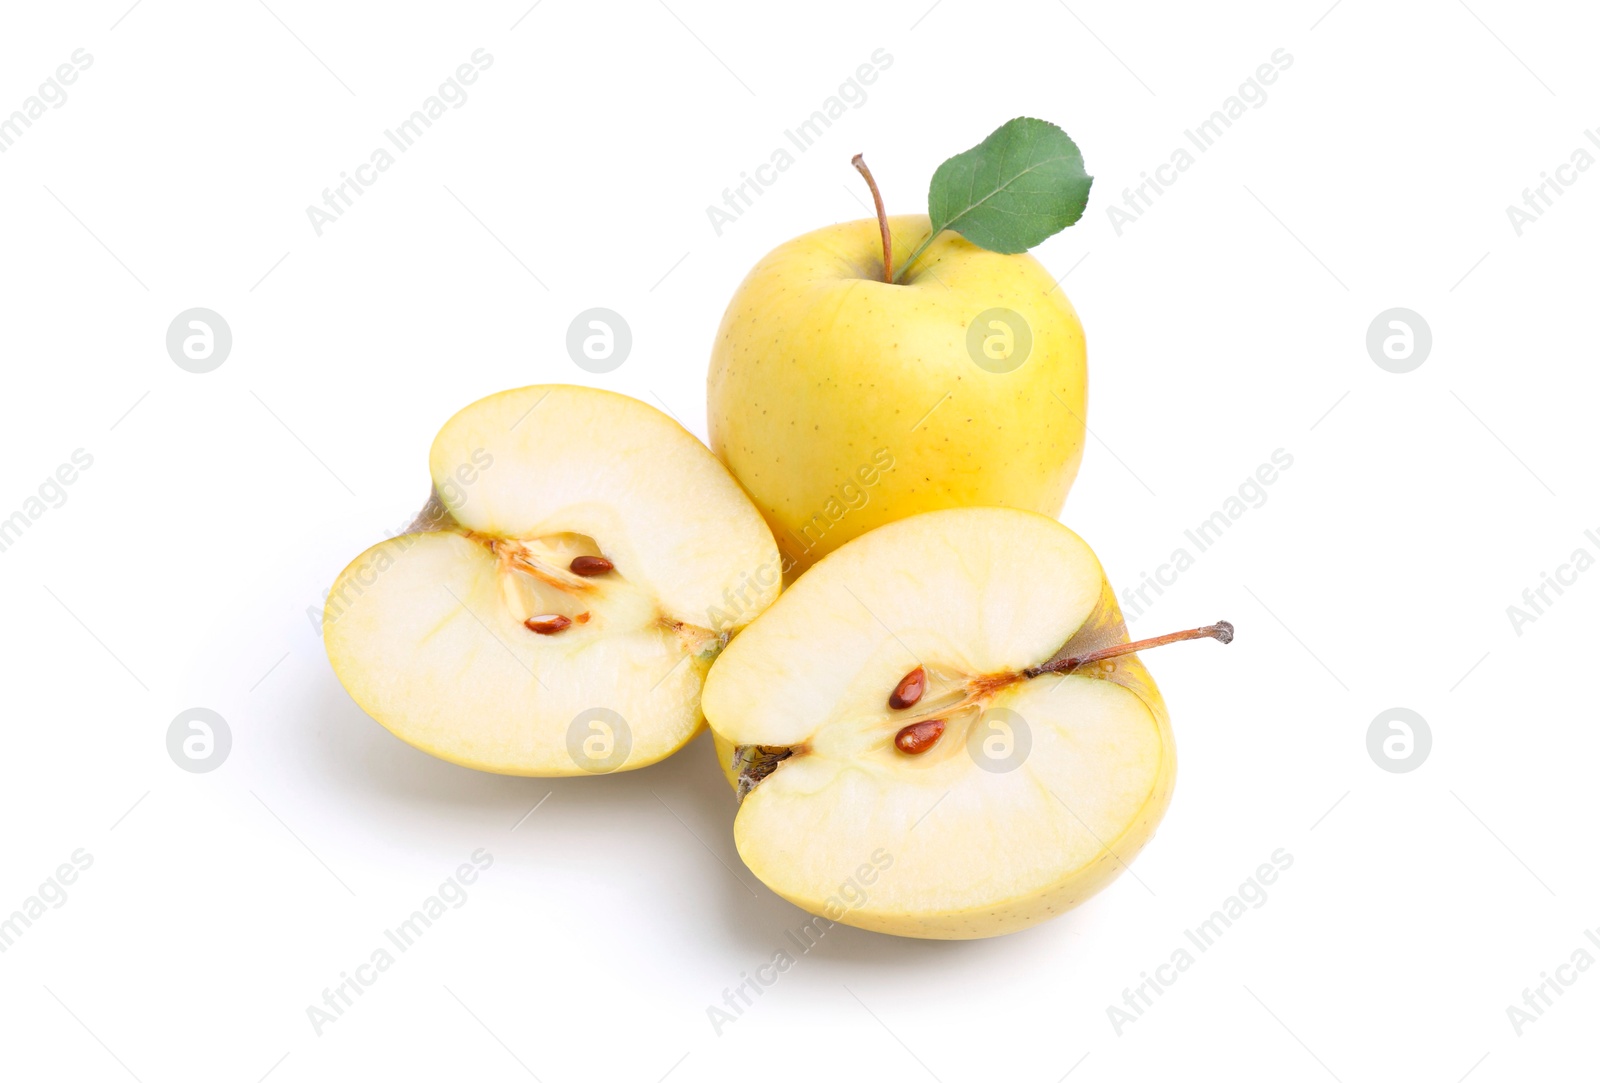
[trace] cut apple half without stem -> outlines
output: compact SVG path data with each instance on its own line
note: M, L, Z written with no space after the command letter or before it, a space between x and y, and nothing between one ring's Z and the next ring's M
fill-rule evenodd
M701 726L700 694L705 674L730 637L775 600L782 579L779 555L769 529L739 486L701 443L661 411L624 395L553 384L506 391L469 405L444 424L430 452L433 495L410 532L373 546L348 566L334 584L324 609L324 639L334 670L358 706L402 739L446 761L499 773L540 776L595 774L641 767L677 751Z
M859 927L901 935L954 939L996 935L1029 926L1081 903L1116 877L1150 837L1168 805L1175 778L1175 752L1166 707L1137 652L1186 638L1232 639L1227 622L1129 644L1125 624L1099 562L1086 543L1052 518L1015 509L973 508L929 512L882 527L842 546L808 572L720 656L705 685L704 706L726 772L742 798L734 827L737 848L750 869L778 894L812 913Z

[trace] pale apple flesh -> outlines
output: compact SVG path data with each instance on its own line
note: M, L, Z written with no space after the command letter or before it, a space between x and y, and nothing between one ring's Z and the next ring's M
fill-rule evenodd
M745 794L735 824L736 844L748 867L774 891L808 911L863 928L909 936L956 939L996 935L1029 926L1077 905L1116 878L1150 837L1171 799L1176 756L1166 709L1142 662L1129 654L1063 674L1025 675L1064 651L1078 655L1126 639L1126 629L1097 559L1077 535L1050 519L1027 512L982 508L931 512L890 525L842 547L804 576L724 652L706 682L704 706L726 769ZM929 750L910 756L894 746L895 733L918 719L944 719L944 731ZM919 664L927 672L927 691L914 707L896 712L886 697ZM858 904L838 907L842 886L854 882ZM862 888L861 868L886 865Z
M852 538L891 521L929 510L980 505L1010 507L1056 516L1077 473L1084 447L1087 386L1084 332L1077 315L1053 277L1032 255L991 253L948 231L938 237L898 284L883 283L880 223L869 219L829 226L786 242L763 258L735 292L718 330L708 380L708 419L712 448L748 491L770 524L794 575ZM926 216L890 217L893 247L901 260L928 233ZM998 312L1013 314L1027 330L1022 339Z
M699 731L702 679L727 639L770 603L779 589L779 557L769 532L736 483L695 438L651 406L610 392L556 385L506 391L469 406L444 425L429 456L435 494L411 532L373 546L341 573L324 608L324 639L336 673L359 706L402 739L450 762L499 773L552 776L600 773L641 767L675 752ZM577 557L604 557L613 567L599 575L573 571Z

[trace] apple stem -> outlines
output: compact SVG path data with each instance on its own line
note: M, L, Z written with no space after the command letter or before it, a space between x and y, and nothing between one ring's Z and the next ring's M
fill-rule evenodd
M1068 674L1085 665L1171 643L1204 638L1214 638L1225 644L1232 642L1234 631L1233 624L1224 620L1212 625L1175 632L1138 641L1111 645L1085 654L1055 660L1023 671L1026 677L1032 678L1045 673Z
M869 187L874 201L876 214L879 223L883 250L883 281L887 284L893 284L891 237L884 204L879 190L862 154L857 153L850 162L862 175Z

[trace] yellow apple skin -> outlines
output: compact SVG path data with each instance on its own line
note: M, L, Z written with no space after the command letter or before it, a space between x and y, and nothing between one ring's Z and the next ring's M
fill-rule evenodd
M1042 265L1030 255L989 253L947 230L920 257L900 285L881 282L882 243L876 219L833 225L793 239L768 254L749 274L730 302L717 335L708 378L708 418L712 449L747 490L768 521L789 566L790 579L845 542L887 522L930 510L988 504L1058 515L1079 466L1084 446L1087 386L1084 333L1073 307ZM1008 372L1017 354L982 368L969 348L969 325L990 309L1010 309L1024 320L1033 340L1025 359ZM928 233L927 216L899 216L889 219L895 250L903 256ZM1005 353L1005 331L984 320L993 350Z

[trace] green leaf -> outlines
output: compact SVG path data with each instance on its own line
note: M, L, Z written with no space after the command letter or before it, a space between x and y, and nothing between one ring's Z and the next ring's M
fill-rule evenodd
M1084 210L1092 183L1077 145L1060 127L1044 121L1026 117L1010 120L975 147L945 161L933 175L929 193L930 236L902 267L902 273L939 232L952 229L981 247L1004 254L1022 253L1079 220Z

